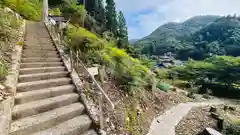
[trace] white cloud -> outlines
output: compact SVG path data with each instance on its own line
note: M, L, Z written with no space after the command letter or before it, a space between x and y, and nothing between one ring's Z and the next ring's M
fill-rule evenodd
M129 38L140 38L149 34L155 29L164 23L174 21L178 22L183 21L187 19L196 15L224 15L236 13L236 14L240 14L240 0L147 0L149 1L143 0L115 0L117 8L123 11L127 17L126 18L129 25ZM137 14L144 10L150 10L154 12L142 14ZM134 25L133 26L132 22L139 22Z

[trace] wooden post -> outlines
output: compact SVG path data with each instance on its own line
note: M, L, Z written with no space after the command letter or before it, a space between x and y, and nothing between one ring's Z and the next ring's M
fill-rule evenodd
M71 66L70 64L71 68L71 73L73 70L73 63L72 58L73 60L72 55L72 50L70 50L70 60Z
M100 116L100 129L103 129L104 127L104 123L103 110L103 98L102 93L99 93L99 102Z
M152 91L156 90L156 82L157 84L155 77L156 76L153 76L152 81L152 86L151 87Z
M105 75L105 66L103 65L101 66L100 66L98 70L99 76L99 80L103 83L104 83Z
M224 119L223 118L219 118L217 122L217 126L220 131L222 131L224 127Z

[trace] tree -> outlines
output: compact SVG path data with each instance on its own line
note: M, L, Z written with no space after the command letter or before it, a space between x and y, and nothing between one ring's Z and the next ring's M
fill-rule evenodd
M106 8L106 28L110 31L116 36L117 34L117 16L116 11L115 4L114 0L106 0L106 4L107 4L105 8Z
M117 33L118 40L119 44L118 42L118 47L121 48L126 48L126 45L130 44L128 42L128 32L126 24L126 21L122 12L121 10L118 14L117 18L118 24L118 35Z
M48 2L50 6L56 6L64 3L66 1L62 0L49 0Z

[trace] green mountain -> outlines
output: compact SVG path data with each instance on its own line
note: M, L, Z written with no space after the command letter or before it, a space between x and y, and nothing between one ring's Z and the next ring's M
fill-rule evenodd
M185 49L183 48L188 48L192 45L191 41L192 37L192 35L210 23L219 18L221 17L219 16L215 16L210 15L206 16L196 16L184 22L180 23L168 23L163 25L158 28L148 36L141 39L136 42L137 47L141 48L142 49L142 53L152 55L162 55L167 52L171 52L176 53L180 50Z

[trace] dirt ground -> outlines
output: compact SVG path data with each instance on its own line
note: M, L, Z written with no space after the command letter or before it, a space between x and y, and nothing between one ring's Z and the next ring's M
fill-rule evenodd
M184 119L177 125L175 130L176 134L177 135L196 135L200 133L206 128L210 127L211 128L217 129L217 120L213 119L210 115L211 113L209 112L210 108L209 105L208 107L204 107L196 108L192 109ZM217 108L217 114L220 114L220 117L224 118L225 121L229 121L236 124L240 124L240 105L238 104L227 104L226 106L234 107L237 110L231 111L233 110L229 109L224 110L224 105L213 106Z
M217 121L218 120L213 119L210 115L209 111L210 107L198 107L200 108L195 108L190 111L187 116L183 118L183 120L177 125L175 130L176 134L177 135L197 135L197 134L202 132L204 129L209 127L212 128L216 129Z
M188 102L192 101L192 99L188 98L184 92L178 92L170 90L167 93L159 90L155 91L156 92L144 91L140 92L134 97L129 96L123 93L123 91L116 86L114 82L108 82L103 85L103 89L106 90L107 94L116 105L115 113L115 117L108 118L113 122L108 124L108 128L104 130L106 130L108 135L114 134L114 133L119 135L121 134L144 135L146 135L149 129L151 123L154 118L163 113L167 110L179 103ZM109 117L109 113L108 116L106 114L105 117ZM104 111L107 112L109 111Z

